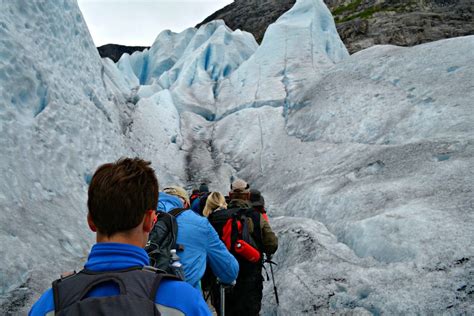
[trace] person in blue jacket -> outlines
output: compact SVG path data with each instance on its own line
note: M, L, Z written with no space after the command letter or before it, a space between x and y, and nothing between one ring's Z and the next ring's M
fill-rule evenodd
M147 241L156 219L155 209L158 201L158 182L155 174L149 162L136 158L123 158L114 163L109 163L99 167L92 178L88 193L88 213L87 220L90 228L96 235L97 242L92 248L85 266L85 271L100 272L111 272L128 269L135 267L140 270L149 263L149 257L143 248ZM211 315L209 310L200 292L185 282L172 279L163 279L154 298L155 307L164 315ZM53 289L48 289L31 308L29 315L55 315L55 301L53 295ZM111 297L119 295L119 288L116 283L108 282L99 284L87 292L85 298ZM149 275L155 276L156 272ZM151 293L146 293L148 298Z
M166 192L160 192L159 197L158 210L168 212L176 208L187 208L188 210L182 213L176 218L178 227L177 243L185 248L178 252L185 274L185 280L194 287L201 290L200 281L204 274L206 269L206 263L208 263L214 275L219 279L221 283L230 284L236 280L239 272L239 266L237 261L233 255L229 252L213 227L212 227L207 218L200 216L189 209L189 198L186 191L182 188L174 186L163 189Z
M204 208L205 204L205 201L202 201L202 199L206 199L210 192L208 187L206 183L201 183L198 190L197 197L193 198L191 198L191 202L190 206L193 211L202 216L202 212Z

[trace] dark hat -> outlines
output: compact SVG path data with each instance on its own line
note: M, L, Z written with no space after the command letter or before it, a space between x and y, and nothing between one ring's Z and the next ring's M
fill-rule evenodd
M199 192L209 192L209 189L207 184L205 183L201 183L201 185L199 187Z
M265 206L265 202L263 196L262 196L260 191L255 189L251 189L250 192L250 201L253 207L263 207Z

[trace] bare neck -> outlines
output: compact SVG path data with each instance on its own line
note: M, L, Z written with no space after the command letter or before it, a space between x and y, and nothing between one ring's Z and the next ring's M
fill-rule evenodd
M136 246L142 248L144 248L148 239L148 233L145 237L145 233L133 230L132 231L116 233L116 234L109 236L97 232L96 239L97 243L117 243L128 244Z

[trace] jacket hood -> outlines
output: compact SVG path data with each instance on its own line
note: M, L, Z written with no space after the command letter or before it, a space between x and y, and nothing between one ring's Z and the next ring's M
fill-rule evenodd
M183 204L181 200L177 197L160 191L159 196L157 210L167 212L171 211L173 209L178 208L182 208Z

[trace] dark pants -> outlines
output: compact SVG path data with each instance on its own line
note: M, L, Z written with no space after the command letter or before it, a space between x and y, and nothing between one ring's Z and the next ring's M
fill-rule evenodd
M246 262L239 262L240 266L239 275L235 286L231 289L227 289L225 299L225 316L232 316L247 315L251 316L260 314L263 286L262 267L261 263L257 264L253 264ZM218 315L221 315L220 306L220 290L219 286L215 286L211 292L211 300L212 304L216 310Z

